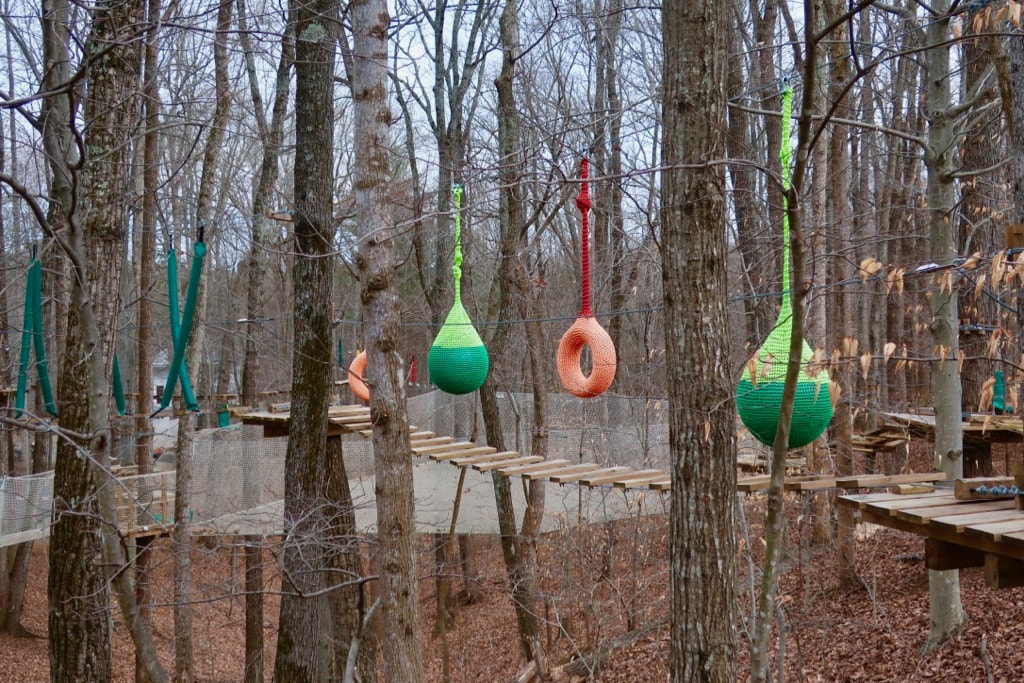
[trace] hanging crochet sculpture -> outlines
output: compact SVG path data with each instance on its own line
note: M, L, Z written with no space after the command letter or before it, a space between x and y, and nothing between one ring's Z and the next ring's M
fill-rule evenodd
M783 187L783 298L777 321L764 343L747 365L737 388L737 406L742 422L758 440L770 447L774 444L788 363L793 315L791 306L790 275L790 239L785 194L790 185L790 148L789 135L792 101L792 86L785 90L783 101L781 158ZM807 368L814 355L810 346L805 339L802 344L800 367L788 442L789 449L802 447L812 442L822 434L833 417L833 408L828 390L828 372L818 371L811 375Z
M453 271L454 287L454 303L428 354L428 368L431 380L440 390L457 395L470 393L480 388L486 379L489 371L489 355L461 301L461 266L463 262L461 243L461 210L462 188L456 184L453 189L455 208L455 242Z
M581 188L575 202L582 216L581 241L581 308L576 320L563 336L559 344L557 362L560 379L565 389L577 397L588 398L599 396L609 388L615 376L617 361L615 348L610 336L596 319L591 308L590 291L589 242L589 212L591 208L588 183L588 157L581 159ZM588 377L581 366L581 358L584 347L589 347L591 355L591 371Z

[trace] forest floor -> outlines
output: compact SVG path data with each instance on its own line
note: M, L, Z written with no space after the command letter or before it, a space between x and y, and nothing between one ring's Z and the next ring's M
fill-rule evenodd
M928 583L921 538L888 529L872 529L858 535L857 566L862 585L852 590L836 589L836 554L831 544L810 544L811 497L829 494L817 493L788 498L789 525L784 574L780 586L784 625L773 644L776 668L782 651L782 672L776 670L776 681L1024 681L1024 589L996 590L986 587L982 568L961 571L962 602L968 618L963 633L929 654L920 654L929 628ZM667 521L662 517L619 521L612 527L588 527L545 536L539 543L544 641L556 664L616 641L620 645L591 680L608 682L667 681L669 650L667 619ZM498 543L487 538L478 545L479 600L459 608L454 626L445 639L435 634L434 583L429 574L430 549L424 545L420 558L421 641L428 681L442 681L446 648L451 682L498 682L512 681L523 666ZM197 545L193 557L195 596L194 636L196 680L210 683L242 680L244 609L240 590L243 558L227 544L209 550ZM45 543L36 545L23 623L33 636L28 638L0 637L0 683L31 683L48 680ZM750 572L759 562L759 520L764 518L765 495L751 494L742 497L746 527L737 563L739 604L737 665L740 681L747 678L752 581ZM172 661L171 552L165 538L155 544L156 601L154 633L165 663ZM268 587L265 618L267 681L272 675L278 600L274 554L266 551ZM131 643L115 609L114 626L114 681L133 681L134 659Z

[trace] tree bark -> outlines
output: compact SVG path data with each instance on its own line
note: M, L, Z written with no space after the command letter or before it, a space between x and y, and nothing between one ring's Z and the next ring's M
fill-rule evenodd
M959 162L956 141L956 122L951 105L948 0L940 0L932 6L935 14L926 28L927 49L924 54L926 116L929 122L925 154L926 165L930 255L932 262L940 266L950 266L957 254L953 238L956 200L953 173ZM932 390L936 421L935 444L935 466L951 480L962 476L963 437L962 426L962 389L957 367L959 319L956 292L956 273L952 268L940 272L940 279L949 276L949 284L931 292L932 334L935 358L931 362ZM960 600L959 570L938 571L929 570L930 628L925 650L933 649L961 630L966 619Z
M157 75L158 48L157 43L159 19L161 10L160 0L147 0L147 13L149 25L143 50L143 103L145 131L143 140L142 169L142 195L136 230L139 234L138 273L138 336L137 359L138 365L136 413L136 463L140 474L151 473L153 460L152 443L152 422L149 416L153 409L154 386L153 381L154 346L153 341L153 295L155 284L156 243L159 142L159 93ZM149 629L152 623L150 603L151 595L151 579L149 571L151 538L139 538L135 545L136 595L142 619ZM144 662L141 657L136 656L136 683L148 683Z
M332 361L331 274L333 260L330 256L334 238L332 192L334 47L337 39L337 5L326 0L294 3L296 47L296 144L294 178L295 223L294 296L295 319L291 419L285 466L285 523L288 533L282 557L283 586L274 679L280 683L329 681L331 660L328 640L319 637L330 607L325 594L325 488L327 416L330 394Z
M355 170L354 184L360 244L356 257L360 280L367 355L374 456L380 586L383 674L384 680L417 683L423 680L422 656L418 645L419 619L415 553L415 504L403 361L399 354L401 332L394 243L395 232L389 198L389 130L392 118L388 104L387 37L390 18L384 0L358 0L350 5L354 52L352 88L354 102Z
M137 127L139 50L130 40L143 15L141 1L98 4L93 11L92 32L85 50L90 63L84 118L88 125L84 149L88 157L81 183L82 223L72 214L60 243L72 266L72 305L69 312L68 339L59 382L60 426L74 436L59 443L54 484L54 513L48 586L51 681L109 681L111 676L108 586L112 586L137 651L143 657L149 677L157 683L166 681L150 635L138 617L138 609L115 523L113 487L106 485L110 463L110 377L119 301L119 278L127 240L127 218L124 207L129 203L131 140Z
M735 681L735 529L735 407L729 355L726 272L728 252L725 227L725 183L723 166L703 163L726 155L722 122L726 117L726 71L729 42L730 16L727 3L671 0L661 10L665 49L663 118L664 124L661 225L666 354L670 405L669 418L672 483L670 526L670 680L675 681ZM686 390L698 384L704 388L699 392Z

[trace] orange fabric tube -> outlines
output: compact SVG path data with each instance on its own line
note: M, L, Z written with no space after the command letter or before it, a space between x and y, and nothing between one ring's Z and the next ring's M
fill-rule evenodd
M348 370L348 375L349 385L354 395L361 400L365 402L370 402L370 397L369 388L363 380L367 365L367 356L365 351L361 351L353 360Z
M565 389L577 397L586 398L596 397L606 391L610 386L615 376L617 359L615 347L608 333L593 316L580 316L565 333L560 342L557 354L558 374ZM589 376L584 375L581 365L581 356L584 346L590 346L592 361L592 370Z

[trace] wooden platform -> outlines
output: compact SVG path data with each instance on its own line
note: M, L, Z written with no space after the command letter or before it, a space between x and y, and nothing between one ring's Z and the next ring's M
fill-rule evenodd
M523 455L515 451L497 452L495 448L436 434L410 425L410 439L413 454L438 462L447 462L455 467L472 469L483 472L494 471L504 476L518 476L530 480L541 480L559 484L572 484L590 488L607 487L626 489L643 488L654 491L665 491L670 488L671 478L669 473L659 469L640 470L564 460L546 460L538 456ZM355 434L368 438L372 436L372 424L368 406L331 406L328 415L328 436ZM287 436L290 425L290 413L283 411L260 411L241 415L242 423L262 426L265 438Z
M527 456L511 451L496 454L496 449L467 441L439 435L410 426L411 447L414 454L438 462L447 462L457 467L469 467L482 472L495 471L504 476L518 476L530 480L544 480L559 484L572 484L589 488L608 487L627 489L641 488L661 492L671 489L671 474L661 469L636 470L632 468ZM785 490L800 491L834 488L866 488L939 481L945 476L940 473L896 475L863 475L839 478L829 475L787 476ZM364 406L334 406L329 409L329 436L356 434L368 439L372 434L372 425L368 408ZM262 426L266 437L287 437L291 415L285 410L250 412L240 417L245 424ZM767 490L770 479L767 475L740 477L737 481L737 490L744 492ZM803 458L787 460L787 473L804 465Z
M985 566L987 583L996 588L1024 585L1024 511L1017 510L1013 500L963 501L956 498L952 489L942 489L929 493L906 495L883 493L840 496L839 504L855 507L859 511L862 521L916 534L923 537L926 543L926 567L938 570Z

